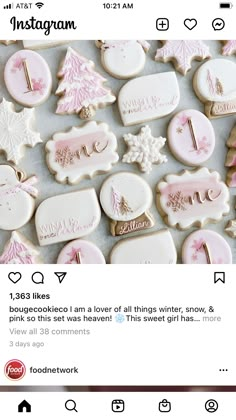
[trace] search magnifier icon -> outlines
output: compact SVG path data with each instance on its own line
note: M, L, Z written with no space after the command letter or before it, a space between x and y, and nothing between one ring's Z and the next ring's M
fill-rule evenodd
M66 401L65 404L65 408L69 411L73 411L78 412L76 406L76 402L73 400L70 399Z

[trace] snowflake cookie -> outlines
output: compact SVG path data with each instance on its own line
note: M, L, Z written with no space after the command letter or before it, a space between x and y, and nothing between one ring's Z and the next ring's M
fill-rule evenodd
M171 61L173 62L177 71L184 75L191 69L191 61L194 60L201 61L207 58L210 58L211 56L208 46L199 40L173 40L169 41L160 41L164 44L162 48L157 49L155 59L157 61L161 61L165 63Z
M137 162L139 165L142 172L150 173L152 170L152 163L160 164L168 161L167 160L166 156L160 153L160 149L165 145L166 139L162 137L156 138L152 136L150 126L144 126L138 135L127 134L123 136L124 139L127 144L128 148L128 152L123 156L122 161L126 163L130 163Z
M6 154L7 160L17 163L23 156L23 152L24 146L34 147L37 143L41 143L42 141L39 133L35 131L34 127L35 119L34 109L30 109L24 108L21 112L16 112L15 109L14 104L3 99L0 105L0 151L3 150Z
M225 183L221 181L219 173L215 171L211 172L206 167L202 167L192 171L183 171L178 174L170 174L166 176L164 180L160 181L157 186L157 196L156 201L157 207L164 219L165 223L172 227L185 230L193 226L202 227L208 223L221 221L222 217L229 213L229 191Z
M13 231L10 239L5 246L3 254L0 257L0 264L38 264L42 263L39 253L32 243L29 241L21 234L19 232Z
M104 123L98 123L91 121L80 127L73 127L69 132L60 132L53 135L53 140L48 141L46 145L47 157L47 161L49 169L52 173L56 174L56 181L63 183L67 182L71 184L78 184L82 178L92 178L94 175L108 172L119 159L119 156L116 151L117 147L117 141L115 136L109 129L108 125Z
M115 102L116 98L109 89L102 85L107 80L94 70L94 63L86 58L80 55L70 47L69 47L57 76L60 79L58 87L55 94L61 96L58 102L56 112L58 114L70 114L77 113L83 119L89 119L94 115L97 108L106 106Z

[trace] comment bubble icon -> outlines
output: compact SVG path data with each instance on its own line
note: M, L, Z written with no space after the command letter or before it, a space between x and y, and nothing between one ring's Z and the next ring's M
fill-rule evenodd
M40 284L44 284L44 277L43 273L39 272L34 272L31 277L31 278L33 282L34 283L38 285Z

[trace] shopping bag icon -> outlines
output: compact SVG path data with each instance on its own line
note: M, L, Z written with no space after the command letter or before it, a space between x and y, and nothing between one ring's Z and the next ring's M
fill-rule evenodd
M171 403L165 399L164 399L160 402L159 403L159 411L162 412L170 412L171 410Z

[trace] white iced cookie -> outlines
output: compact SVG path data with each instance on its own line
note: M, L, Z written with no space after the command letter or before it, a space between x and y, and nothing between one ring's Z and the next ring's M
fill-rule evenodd
M38 143L42 142L40 135L35 129L35 116L34 109L30 109L24 108L21 112L16 112L15 109L14 104L3 99L0 105L0 151L5 151L7 160L17 163L23 157L24 153L25 146L34 147Z
M193 109L187 109L176 114L172 119L168 127L168 144L172 153L179 161L191 166L198 166L210 158L214 150L215 144L215 135L213 127L208 118L202 113Z
M6 86L11 96L19 103L25 106L30 107L38 106L47 100L51 92L52 86L52 76L48 64L40 54L30 50L20 50L13 54L9 59L6 64L4 72L4 78Z
M197 96L205 105L205 114L210 118L222 117L236 113L236 80L235 76L236 70L236 64L230 60L224 59L213 59L203 64L195 73L193 81L193 86Z
M86 236L96 229L100 221L101 212L95 189L92 188L66 194L50 197L42 202L37 209L35 219L36 229L40 245L43 246L70 240Z
M105 70L111 75L116 78L121 79L127 79L135 76L139 74L143 69L145 64L146 58L145 53L150 49L150 45L147 41L141 40L106 40L104 41L96 41L96 46L101 49L101 58L102 64Z
M18 232L14 231L11 233L11 237L5 246L2 255L0 255L0 264L41 264L42 262L38 251L34 245L29 241L21 234Z
M25 49L29 49L33 50L44 49L58 46L63 44L68 43L68 41L52 40L23 40L23 45Z
M230 247L224 238L217 233L210 230L200 229L190 234L185 240L183 244L182 251L182 260L184 264L232 264L232 253Z
M116 98L112 93L110 89L104 86L106 79L94 70L94 63L86 58L80 55L70 47L69 47L59 71L57 75L60 80L55 94L60 96L58 102L56 112L58 114L68 114L77 113L83 119L90 119L95 113L97 108L101 108L106 106L115 102Z
M119 241L114 247L111 252L110 259L111 264L176 264L177 259L177 255L175 246L170 232L166 229L147 235L143 235L136 237Z
M158 137L156 138L152 136L150 126L145 126L141 128L141 129L139 134L135 135L130 134L130 133L123 136L124 140L128 147L128 152L123 155L122 162L128 163L132 163L134 162L138 163L142 172L150 173L152 170L152 163L159 164L167 162L167 157L160 152L161 148L165 145L166 139L162 137Z
M61 251L59 255L57 260L57 264L106 264L105 259L101 251L96 245L91 242L84 240L79 239L71 242L66 245Z
M83 178L91 178L96 174L108 172L119 159L119 156L116 151L117 147L117 140L115 136L109 129L108 125L104 123L98 123L92 121L87 123L82 127L73 127L69 132L60 132L53 135L53 140L48 141L46 145L47 161L48 166L51 172L54 173L57 181L62 183L77 184Z
M178 104L180 99L180 95L179 88L175 72L167 72L163 73L155 74L136 78L126 83L120 90L118 98L118 104L120 113L124 126L128 126L144 122L163 117L174 111Z
M219 173L215 171L211 173L207 168L203 167L199 169L191 171L183 171L176 175L168 174L157 186L157 207L164 219L165 223L172 227L178 228L182 230L188 229L192 226L201 227L208 223L219 222L224 215L228 214L230 209L229 204L229 191L226 185L221 181Z
M103 184L100 193L100 201L104 211L111 221L110 226L111 232L113 236L123 235L137 231L150 228L154 225L154 221L148 211L151 206L153 197L151 189L147 183L140 177L138 175L126 172L119 172L107 178Z
M35 206L35 199L38 192L34 185L38 181L35 176L25 179L24 174L7 164L1 164L0 167L0 229L7 230L15 230L20 228L26 224L31 218L34 212Z

